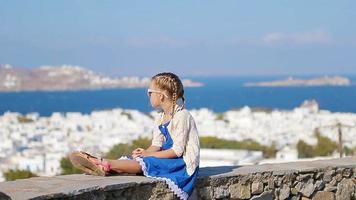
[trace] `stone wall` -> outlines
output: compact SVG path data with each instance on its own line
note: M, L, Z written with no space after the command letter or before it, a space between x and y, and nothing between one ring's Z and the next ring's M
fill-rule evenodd
M339 200L348 199L356 199L356 158L350 158L350 162L340 162L346 159L338 159L321 161L305 162L255 166L257 168L247 169L250 173L243 173L232 176L222 176L218 175L203 178L199 181L197 190L199 198L204 199L288 199L297 200L301 199L306 200L310 199L323 200L335 199Z
M334 159L306 162L299 162L279 164L270 164L247 166L233 166L201 168L195 190L189 199L266 199L300 199L305 200L309 199L324 200L332 199L341 200L356 200L356 157L347 157L340 159ZM109 199L177 199L164 182L158 181L141 176L121 176L99 177L84 175L66 175L68 176L45 177L40 177L8 182L0 183L0 191L15 200L30 199L96 199L100 200Z

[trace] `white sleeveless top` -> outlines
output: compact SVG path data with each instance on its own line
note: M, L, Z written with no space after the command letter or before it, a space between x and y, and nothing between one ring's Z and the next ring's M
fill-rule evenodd
M174 106L176 111L167 128L171 137L173 141L173 145L171 149L175 152L175 154L179 157L183 155L183 159L186 164L187 173L189 176L193 174L196 168L199 167L200 155L200 146L198 133L195 122L192 116L189 111L185 109L178 105ZM159 131L159 126L163 117L163 111L160 116L155 120L155 126L153 132L152 146L156 146L161 147L165 139L164 135Z

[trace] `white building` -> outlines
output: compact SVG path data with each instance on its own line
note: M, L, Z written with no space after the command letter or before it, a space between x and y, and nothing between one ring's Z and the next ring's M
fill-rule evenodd
M100 156L118 143L127 143L139 137L151 137L151 132L153 128L153 117L156 113L142 113L136 110L128 110L119 108L114 110L95 111L90 114L72 113L54 113L49 117L42 117L35 113L22 116L21 114L8 112L0 117L0 159L3 159L0 169L4 170L12 168L29 169L42 175L54 175L60 173L59 160L73 150L84 150ZM247 139L251 139L265 145L275 144L279 150L276 160L281 161L292 161L297 159L295 144L301 139L310 144L316 144L314 133L317 128L322 135L338 142L338 134L337 123L342 123L343 143L349 147L356 147L356 142L354 138L356 131L356 113L332 113L328 111L319 110L315 105L306 106L287 111L274 110L270 112L255 111L247 107L237 110L232 110L222 113L216 113L206 108L190 110L196 122L200 136L212 136L224 139L241 141ZM241 150L213 150L201 149L201 166L254 164L260 162L263 153ZM27 123L18 121L23 117L30 119Z

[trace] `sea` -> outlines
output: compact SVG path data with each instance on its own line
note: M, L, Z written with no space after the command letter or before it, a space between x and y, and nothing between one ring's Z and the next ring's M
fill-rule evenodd
M319 103L320 109L327 110L334 112L349 112L356 113L356 81L356 75L351 76L345 76L352 80L353 84L350 86L329 86L307 87L245 87L244 83L249 82L266 81L283 79L287 76L242 76L236 77L232 76L208 77L186 77L196 81L202 82L204 87L189 87L185 88L186 105L187 109L192 109L207 108L215 112L224 112L233 109L238 109L245 106L256 108L287 110L300 106L304 101L314 99ZM0 92L0 116L7 112L17 112L22 114L33 113L38 113L42 116L50 116L54 112L79 112L85 114L100 110L108 110L116 108L133 109L148 113L152 111L146 92L147 88L135 88L131 89L123 88L118 89L86 90L81 91L27 92ZM298 77L294 78L309 78L308 76Z

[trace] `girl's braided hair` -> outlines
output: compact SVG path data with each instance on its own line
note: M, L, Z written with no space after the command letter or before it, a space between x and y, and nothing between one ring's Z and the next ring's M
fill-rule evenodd
M162 90L166 91L171 99L173 104L172 105L172 110L171 115L173 119L173 117L175 113L175 105L177 104L177 100L182 97L183 104L183 108L185 104L184 91L183 85L179 77L173 73L169 72L164 72L156 75L152 77L151 81L155 81L156 85Z

